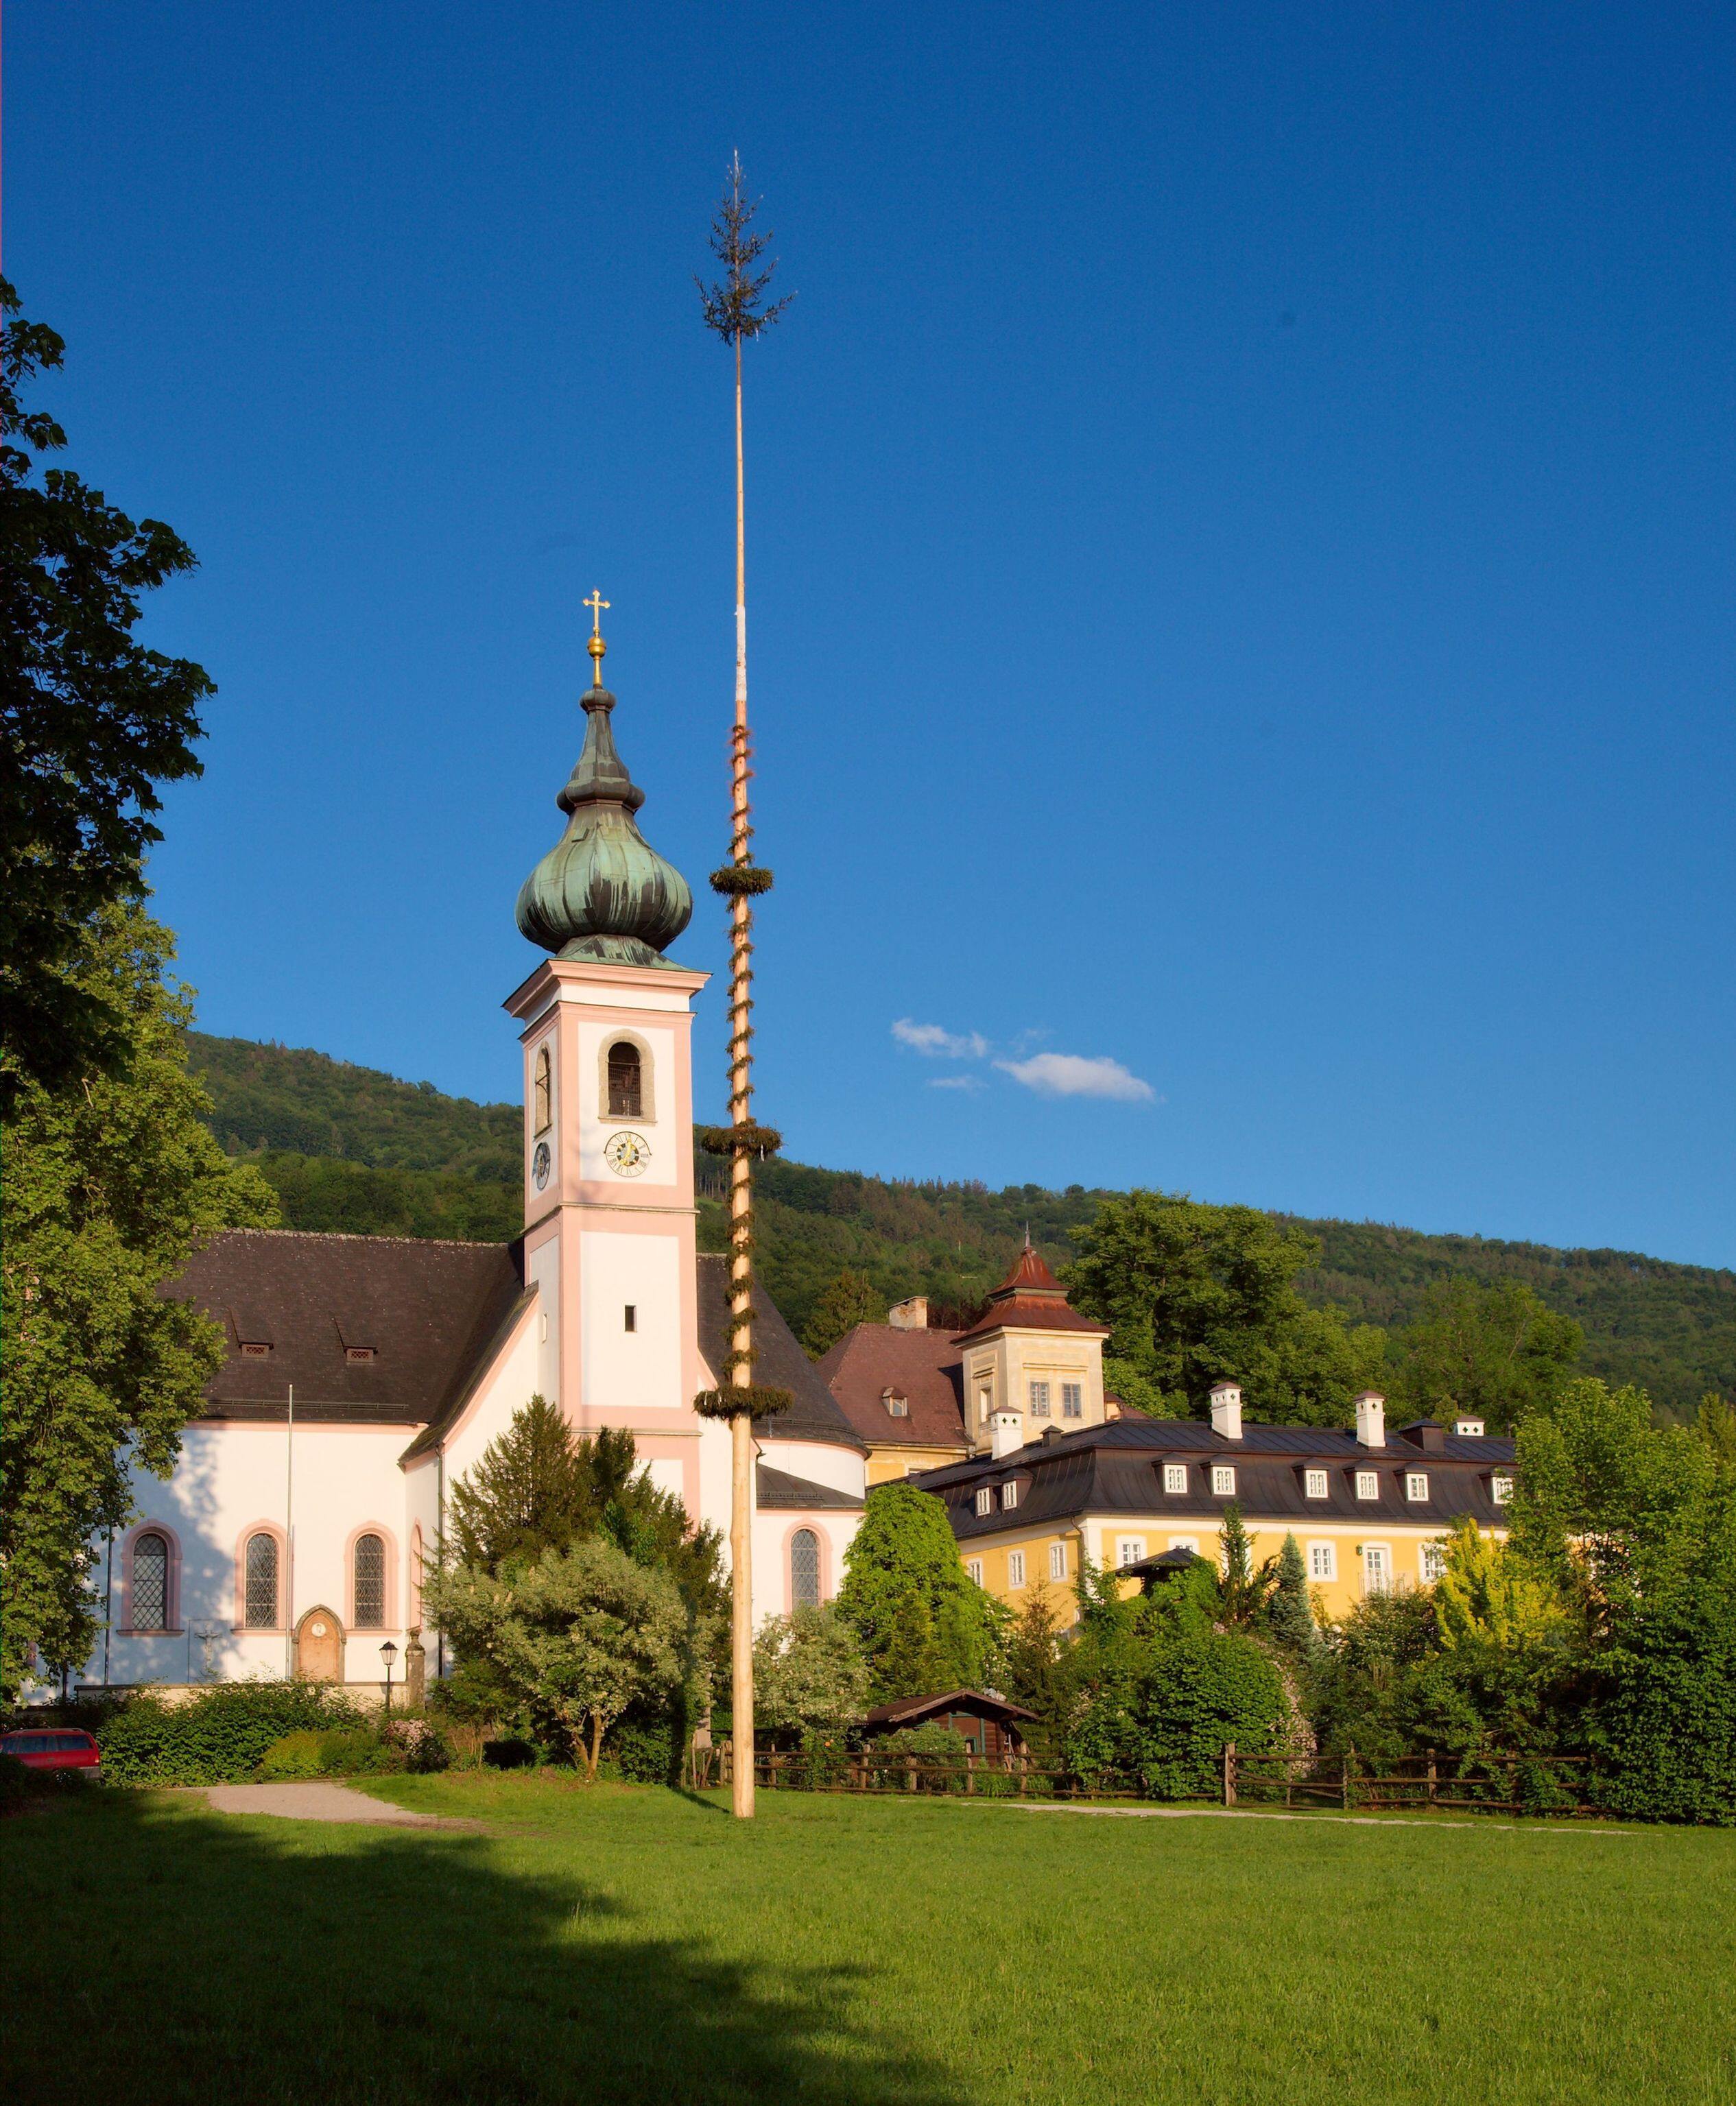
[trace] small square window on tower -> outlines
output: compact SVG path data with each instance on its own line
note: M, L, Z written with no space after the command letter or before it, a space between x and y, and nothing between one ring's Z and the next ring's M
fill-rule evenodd
M1074 1382L1064 1382L1061 1386L1061 1408L1063 1418L1078 1420L1083 1418L1083 1385Z
M636 1333L637 1324L636 1319L637 1314L636 1305L629 1304L624 1306L624 1330L628 1333Z
M1051 1389L1048 1381L1033 1379L1029 1383L1029 1410L1033 1418L1047 1418L1050 1416L1051 1406Z

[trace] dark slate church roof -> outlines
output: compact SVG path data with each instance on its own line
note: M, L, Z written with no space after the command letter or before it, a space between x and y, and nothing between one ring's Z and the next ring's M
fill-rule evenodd
M191 1258L167 1291L204 1308L224 1329L226 1362L208 1387L204 1418L283 1423L293 1383L298 1421L428 1427L411 1452L431 1446L482 1372L527 1297L521 1245L269 1230L224 1231ZM862 1451L863 1445L766 1293L756 1288L756 1380L792 1392L792 1408L761 1427L762 1437L814 1441ZM727 1341L726 1258L702 1254L697 1263L699 1345L713 1370L721 1370Z
M273 1230L227 1230L191 1258L168 1291L205 1309L225 1329L227 1360L207 1388L206 1418L284 1421L289 1387L294 1385L296 1418L311 1422L417 1425L441 1418L471 1380L525 1293L521 1246Z
M756 1430L761 1439L807 1441L866 1452L866 1445L851 1426L815 1364L810 1360L764 1288L756 1283L754 1293L756 1363L755 1383L792 1391L794 1401L787 1411L759 1423ZM723 1253L701 1253L698 1260L698 1318L700 1348L714 1373L721 1379L728 1355L728 1259Z

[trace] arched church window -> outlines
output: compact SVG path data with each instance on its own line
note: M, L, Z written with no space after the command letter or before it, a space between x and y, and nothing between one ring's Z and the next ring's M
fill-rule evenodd
M635 1118L643 1118L643 1087L641 1057L639 1049L629 1041L618 1041L609 1047L607 1062L608 1113L610 1117Z
M131 1620L133 1629L155 1631L168 1629L169 1548L166 1537L153 1532L141 1535L133 1544Z
M814 1530L805 1528L796 1530L791 1540L792 1603L794 1607L818 1607L820 1602L820 1570L819 1537Z
M244 1621L247 1627L270 1629L276 1625L278 1619L279 1571L278 1543L273 1535L262 1531L250 1536L246 1546L244 1562L245 1589Z
M385 1620L385 1548L382 1537L370 1532L358 1538L354 1547L354 1625L360 1629L382 1629Z
M538 1051L534 1065L533 1107L533 1133L540 1134L546 1131L552 1124L552 1079L550 1058L545 1046Z

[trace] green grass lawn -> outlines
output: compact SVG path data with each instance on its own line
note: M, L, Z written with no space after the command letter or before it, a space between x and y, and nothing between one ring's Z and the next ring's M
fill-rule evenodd
M467 1832L346 1827L213 1816L197 1798L94 1791L0 1827L8 1929L3 2020L8 2097L134 2101L620 2101L1103 2102L1103 2106L1415 2106L1416 2102L1736 2100L1736 1833L1679 1830L1106 1818L991 1806L765 1795L758 1821L739 1828L716 1805L656 1790L581 1787L533 1775L395 1780L392 1799L484 1824Z

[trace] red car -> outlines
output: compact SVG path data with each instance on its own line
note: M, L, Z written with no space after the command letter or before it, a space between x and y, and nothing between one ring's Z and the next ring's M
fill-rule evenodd
M58 1772L70 1779L79 1775L95 1780L101 1773L101 1753L96 1741L88 1732L77 1729L56 1727L7 1732L0 1735L0 1754L11 1755L30 1768Z

